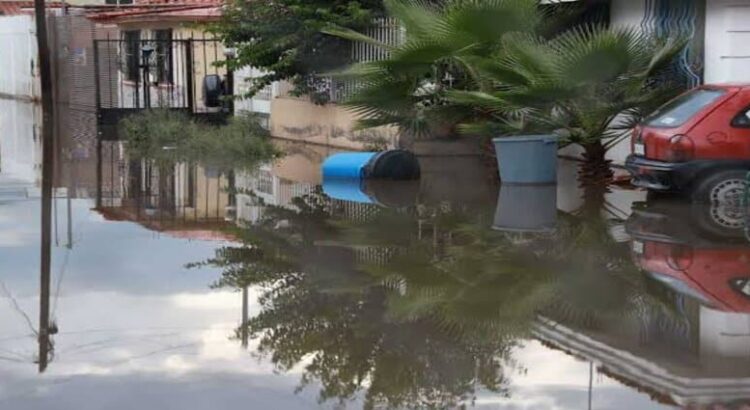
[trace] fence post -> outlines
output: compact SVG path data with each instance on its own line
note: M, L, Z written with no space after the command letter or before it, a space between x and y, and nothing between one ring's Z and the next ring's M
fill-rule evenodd
M100 83L99 50L99 45L100 41L95 39L93 53L95 73L95 92L96 114L96 148L97 152L96 175L97 186L96 193L96 207L99 208L102 206L103 183L102 154L103 149L102 145L101 118L101 106ZM109 72L108 76L112 74Z
M186 83L187 101L189 112L192 114L194 111L194 86L193 81L194 81L193 58L192 54L193 48L193 39L191 38L186 41L185 60Z

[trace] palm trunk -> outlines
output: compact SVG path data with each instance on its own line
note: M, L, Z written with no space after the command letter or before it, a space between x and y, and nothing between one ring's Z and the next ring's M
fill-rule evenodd
M584 150L583 161L579 168L579 180L583 186L606 186L611 182L614 175L611 166L611 161L605 158L607 150L600 140L591 143L583 145Z
M601 141L596 141L582 146L584 147L583 161L579 167L579 181L584 192L584 198L590 207L598 209L603 205L605 196L608 191L608 186L612 181L614 174L611 168L611 161L605 158L607 150Z

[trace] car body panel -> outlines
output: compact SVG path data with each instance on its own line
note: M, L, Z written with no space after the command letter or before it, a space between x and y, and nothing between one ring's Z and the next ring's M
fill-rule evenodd
M747 124L737 125L735 119L750 108L750 85L706 85L690 91L703 90L719 90L725 93L698 111L682 124L672 127L648 126L648 119L634 129L631 144L632 155L626 161L625 167L633 176L634 185L658 191L681 191L689 189L694 179L714 170L731 169L750 169L750 118L747 118ZM676 160L672 140L678 136L687 136L692 147L692 157L688 160ZM637 149L639 143L642 148Z

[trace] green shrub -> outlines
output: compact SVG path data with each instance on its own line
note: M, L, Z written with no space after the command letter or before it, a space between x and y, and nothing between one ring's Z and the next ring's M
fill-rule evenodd
M253 115L242 115L230 118L226 125L214 125L198 122L184 112L171 110L156 109L146 111L124 118L120 124L121 135L127 143L127 152L131 157L173 162L196 162L206 165L218 166L226 168L252 168L258 164L278 157L281 153L272 145L269 132L260 125Z

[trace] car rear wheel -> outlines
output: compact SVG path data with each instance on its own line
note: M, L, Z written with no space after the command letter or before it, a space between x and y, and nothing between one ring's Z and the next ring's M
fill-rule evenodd
M724 237L727 233L734 232L728 236L733 236L745 227L746 220L745 197L748 185L746 178L747 170L728 170L716 172L702 179L697 183L692 191L693 207L703 208L700 214L704 215L700 224L705 228L712 227L711 231L721 232Z

